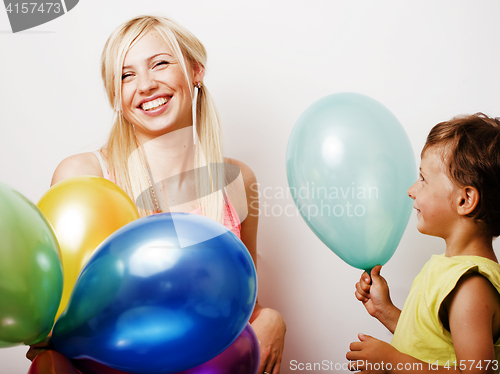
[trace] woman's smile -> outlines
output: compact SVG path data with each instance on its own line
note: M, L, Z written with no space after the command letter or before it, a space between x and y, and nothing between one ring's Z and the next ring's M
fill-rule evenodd
M172 98L172 96L156 95L152 98L143 100L138 107L141 110L147 115L151 116L155 116L164 113L168 109L170 101Z

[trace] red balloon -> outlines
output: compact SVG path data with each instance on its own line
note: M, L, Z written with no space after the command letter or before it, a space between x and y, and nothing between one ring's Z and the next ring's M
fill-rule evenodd
M27 374L83 374L77 370L67 358L58 352L51 350L47 350L37 355L37 357L33 361Z

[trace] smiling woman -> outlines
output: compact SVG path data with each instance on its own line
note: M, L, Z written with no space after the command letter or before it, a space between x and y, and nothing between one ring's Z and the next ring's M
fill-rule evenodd
M180 191L166 191L167 187L161 184L160 191L154 191L153 180L160 180L208 165L213 169L211 180L199 180L197 188L201 185L212 185L214 191L220 191L224 183L223 159L219 119L213 102L206 87L199 90L204 74L206 62L206 51L202 44L188 30L168 19L152 17L139 17L124 24L111 35L104 49L102 59L102 75L110 103L115 110L116 119L106 148L102 150L113 172L113 178L136 200L140 195L142 200L138 202L141 214L146 215L163 210L172 210L172 206L160 208L157 197L164 196L164 200L172 202L181 200ZM208 217L222 222L223 210L223 193L209 194L199 194L199 201L184 209L191 211L201 206ZM169 169L155 163L159 149L169 149L177 162ZM183 191L191 190L197 184L189 183L189 189L184 186ZM198 146L194 146L198 133L200 139ZM146 190L151 190L151 194L140 194Z
M181 26L167 18L145 16L132 19L116 29L106 43L102 56L102 76L109 101L116 114L108 143L98 151L71 156L61 162L54 173L52 184L76 175L93 175L110 179L124 189L136 203L142 216L163 212L187 212L204 215L223 224L242 240L256 264L256 249L259 209L255 175L249 167L240 161L223 157L220 124L215 105L203 83L206 61L206 50L197 38ZM260 342L261 360L258 373L279 374L283 350L286 325L278 311L263 307L257 302L250 321ZM238 178L230 177L230 168L239 170ZM36 354L36 350L30 350L29 356Z

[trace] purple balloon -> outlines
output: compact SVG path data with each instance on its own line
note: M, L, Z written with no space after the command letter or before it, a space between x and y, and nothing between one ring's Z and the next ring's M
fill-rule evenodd
M260 361L260 350L258 340L253 329L248 322L246 327L234 342L225 350L221 354L201 365L178 373L176 374L256 374L258 370Z

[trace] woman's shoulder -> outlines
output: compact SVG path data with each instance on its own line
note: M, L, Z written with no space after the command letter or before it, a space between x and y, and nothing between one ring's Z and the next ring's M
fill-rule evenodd
M51 185L71 177L83 175L91 175L101 177L103 177L102 169L98 158L93 152L86 152L67 157L60 162L55 171L53 176Z
M238 167L241 173L245 186L248 187L257 182L255 174L251 168L248 165L241 161L233 158L225 157L224 159L226 163L228 163L234 165Z
M248 165L241 161L231 158L225 157L225 163L236 166L239 169L236 178L226 188L230 199L235 207L241 222L242 222L248 217L249 213L254 212L257 208L255 202L258 198L258 190L255 188L257 183L255 175L253 171Z

